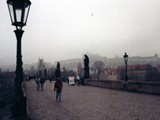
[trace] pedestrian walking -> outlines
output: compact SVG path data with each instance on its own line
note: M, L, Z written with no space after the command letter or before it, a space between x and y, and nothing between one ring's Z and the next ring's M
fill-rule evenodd
M40 81L40 85L42 91L44 86L45 81L44 78L41 78Z
M40 86L40 78L37 78L35 81L37 86L37 90L39 90Z
M54 85L54 91L56 91L56 101L60 102L61 100L61 96L63 85L60 79L61 78L57 78L57 79Z
M78 75L76 79L77 79L77 83L79 87L80 81L80 77Z

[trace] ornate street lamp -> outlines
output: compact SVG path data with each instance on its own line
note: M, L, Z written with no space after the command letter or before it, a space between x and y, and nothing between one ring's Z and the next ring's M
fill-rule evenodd
M31 2L28 0L7 0L7 3L8 7L11 20L12 24L12 25L16 26L17 29L22 29L22 27L26 25L27 20L30 8Z
M126 52L124 56L123 56L125 63L125 81L128 81L127 68L127 63L129 55L128 57L127 53Z
M12 24L12 25L16 27L16 30L14 31L17 39L17 53L16 66L16 70L15 87L15 96L13 102L13 114L12 112L13 117L25 117L27 115L26 106L26 97L24 96L23 87L22 89L23 77L23 70L22 66L23 62L22 63L21 46L21 40L24 30L23 32L22 27L26 25L27 20L30 8L31 2L28 0L7 0L7 3L11 20Z

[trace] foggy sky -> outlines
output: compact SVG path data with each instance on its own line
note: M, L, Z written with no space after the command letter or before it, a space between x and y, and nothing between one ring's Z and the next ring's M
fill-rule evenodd
M61 60L73 58L81 58L86 52L99 54L102 56L110 58L114 57L116 55L123 56L124 52L126 52L131 56L151 56L157 53L160 55L160 0L31 0L32 3L27 23L27 26L23 27L24 33L22 39L22 58L24 64L28 64L33 63L38 61L39 57L44 59L46 61L53 63L56 61ZM11 22L6 2L6 0L1 0L0 3L0 45L0 65L5 64L16 64L16 38L14 33L15 27L11 25Z

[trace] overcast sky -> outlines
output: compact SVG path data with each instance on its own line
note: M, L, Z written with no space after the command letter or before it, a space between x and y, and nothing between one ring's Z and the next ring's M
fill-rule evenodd
M27 26L23 27L24 33L22 39L22 48L23 62L24 64L33 63L38 61L39 57L44 59L46 61L53 63L56 61L61 60L73 58L81 58L83 54L88 53L95 53L105 57L112 58L116 55L123 56L124 52L126 52L131 56L151 56L157 53L160 55L160 0L31 0L32 3L27 23ZM14 33L15 27L11 25L9 14L6 2L6 0L0 0L0 65L5 64L16 64L16 38Z

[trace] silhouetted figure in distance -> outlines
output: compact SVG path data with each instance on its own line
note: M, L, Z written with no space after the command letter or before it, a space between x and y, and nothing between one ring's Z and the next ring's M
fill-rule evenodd
M40 85L42 91L44 86L45 81L44 78L41 78L40 81Z

